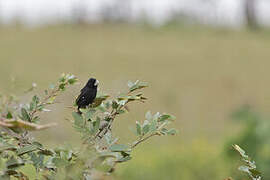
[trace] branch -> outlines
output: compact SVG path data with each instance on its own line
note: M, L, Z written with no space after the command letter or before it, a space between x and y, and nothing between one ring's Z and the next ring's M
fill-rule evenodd
M135 144L134 142L132 146L130 147L133 148L134 148L141 143L152 137L156 135L159 135L159 133L154 133L150 135L140 139L136 141L135 140Z
M5 119L1 118L0 121L1 119L0 124L0 126L4 127L13 128L20 128L28 130L41 130L49 128L57 125L56 123L52 123L43 125L40 125L28 122L18 119L17 120L15 119Z

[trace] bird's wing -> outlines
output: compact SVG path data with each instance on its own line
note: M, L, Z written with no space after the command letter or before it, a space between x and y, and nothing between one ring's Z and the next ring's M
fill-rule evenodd
M77 97L76 102L76 103L79 107L82 103L83 105L86 100L86 95L87 91L81 91L81 94Z

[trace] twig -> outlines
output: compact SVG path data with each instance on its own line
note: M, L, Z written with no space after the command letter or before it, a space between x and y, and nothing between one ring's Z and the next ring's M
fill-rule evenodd
M15 120L17 119L5 119L1 118L0 125L1 126L10 128L15 127L23 128L33 130L41 130L49 128L57 125L56 123L52 123L43 125L33 124L35 123L27 122L19 119Z
M48 100L53 97L57 96L57 92L60 90L59 87L57 89L53 89L49 95L43 99L40 103L42 105L47 105L50 103L47 103ZM32 120L36 112L37 114L38 110L37 108L35 109L31 112L29 114L31 120Z
M144 138L142 138L136 141L131 147L132 148L134 148L141 143L152 137L156 135L160 135L158 133L154 133Z

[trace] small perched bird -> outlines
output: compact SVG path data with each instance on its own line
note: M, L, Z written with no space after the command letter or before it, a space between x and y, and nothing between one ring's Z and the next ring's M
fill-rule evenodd
M96 97L97 91L97 87L99 83L99 81L94 78L90 78L87 83L84 87L85 88L82 88L80 92L81 92L79 96L78 96L76 100L76 104L78 107L78 113L80 113L81 115L80 108L85 108L89 105L93 103L93 102Z

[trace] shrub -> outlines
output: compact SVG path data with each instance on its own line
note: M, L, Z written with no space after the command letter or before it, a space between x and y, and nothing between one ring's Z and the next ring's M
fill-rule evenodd
M169 129L168 126L175 118L169 114L163 113L158 113L152 114L148 111L143 122L137 121L134 128L137 139L127 144L118 144L118 138L113 136L112 127L116 119L123 114L129 111L128 104L136 102L145 102L147 99L140 90L148 86L146 83L138 81L134 82L128 82L128 88L127 92L122 93L115 97L99 92L93 104L85 109L81 109L82 114L77 113L75 106L72 114L73 118L70 122L74 128L74 130L79 132L81 136L81 145L75 148L67 147L58 147L53 149L43 146L44 142L38 142L29 131L39 131L57 125L55 124L41 124L40 113L51 111L46 108L55 103L56 97L70 86L76 83L79 80L73 75L67 74L63 74L55 85L51 85L44 93L43 97L34 95L29 103L23 104L13 96L5 95L0 95L0 124L1 128L0 141L0 179L18 179L22 180L29 179L45 179L49 180L56 179L66 179L71 180L100 178L101 176L108 175L114 171L117 164L129 161L132 156L132 150L142 143L154 136L174 135L178 132L174 129ZM28 91L32 91L36 85L34 84Z

